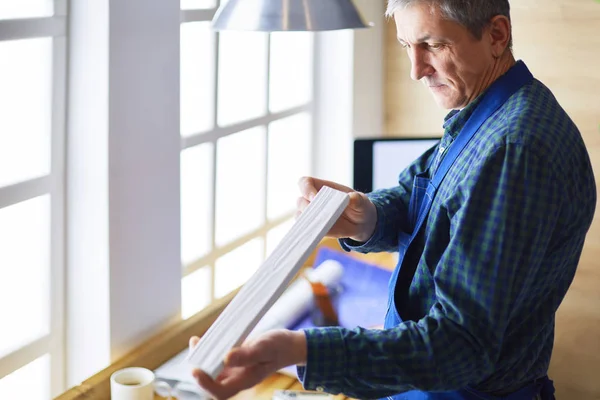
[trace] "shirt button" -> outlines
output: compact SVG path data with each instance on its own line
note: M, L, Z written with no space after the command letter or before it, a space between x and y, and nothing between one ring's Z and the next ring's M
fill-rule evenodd
M321 386L317 386L316 389L316 391L321 392L325 391L323 390L325 389Z

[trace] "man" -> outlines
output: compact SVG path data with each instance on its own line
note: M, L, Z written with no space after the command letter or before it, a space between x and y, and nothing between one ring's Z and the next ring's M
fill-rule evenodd
M311 178L301 179L300 213L324 184L349 193L351 203L329 233L347 250L365 252L398 251L401 258L390 283L390 300L383 330L324 328L297 332L273 331L231 352L221 375L215 382L199 371L194 372L199 384L221 400L255 384L283 366L296 364L304 387L359 398L426 399L552 399L554 390L547 374L553 343L555 313L573 279L585 237L595 212L596 190L590 162L579 131L545 86L532 76L523 62L516 62L511 51L511 26L508 0L389 0L387 13L395 18L399 44L405 48L412 63L411 78L424 82L440 106L451 110L445 121L442 141L400 174L398 186L366 195L334 183Z

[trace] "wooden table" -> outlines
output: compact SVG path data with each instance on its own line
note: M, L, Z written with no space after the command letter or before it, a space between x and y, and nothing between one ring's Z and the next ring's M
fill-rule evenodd
M275 390L281 389L302 390L302 385L297 379L277 373L272 375L259 384L252 388L244 391L232 398L232 400L271 400L273 394ZM351 400L344 395L338 395L333 397L334 400ZM161 397L156 395L155 400L165 400Z

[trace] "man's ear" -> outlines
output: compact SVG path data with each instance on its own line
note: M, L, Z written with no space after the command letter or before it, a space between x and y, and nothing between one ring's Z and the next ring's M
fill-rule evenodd
M490 41L492 53L494 57L499 58L504 52L509 45L511 34L511 22L506 16L498 15L492 18L485 32Z

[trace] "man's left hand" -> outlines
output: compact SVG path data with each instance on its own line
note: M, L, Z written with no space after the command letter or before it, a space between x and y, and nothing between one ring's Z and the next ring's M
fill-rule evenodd
M216 400L224 400L232 397L241 391L252 387L259 383L267 377L284 367L291 365L302 365L306 363L306 341L305 334L301 331L273 330L245 343L240 347L234 349L228 353L224 363L224 368L217 378L213 379L201 370L193 369L193 375L200 386ZM190 342L191 349L199 342L199 337L191 337Z

